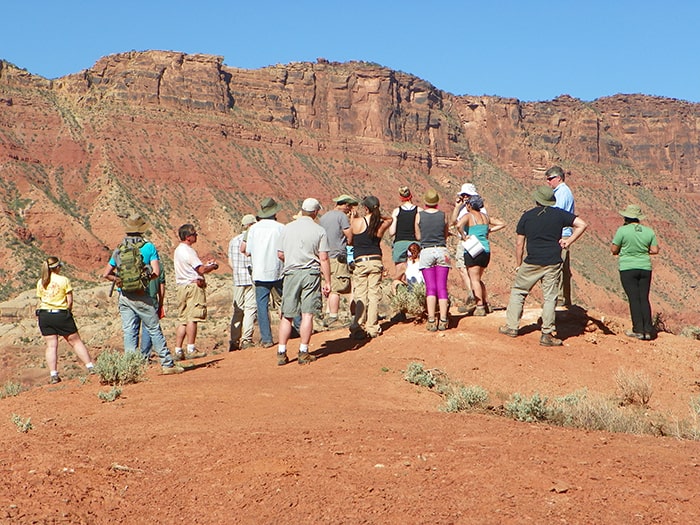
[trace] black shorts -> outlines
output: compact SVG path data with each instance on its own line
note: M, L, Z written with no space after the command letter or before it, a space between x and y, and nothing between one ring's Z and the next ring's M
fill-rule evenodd
M68 336L77 332L78 330L71 311L67 310L38 310L38 320L40 331L43 336L55 335L64 336Z
M477 266L485 268L489 265L490 259L490 252L483 251L475 257L472 257L465 249L464 254L464 263L466 268Z

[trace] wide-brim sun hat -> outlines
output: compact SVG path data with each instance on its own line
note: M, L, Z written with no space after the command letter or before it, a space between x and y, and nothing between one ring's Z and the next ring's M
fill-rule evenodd
M343 194L331 200L337 204L346 204L355 205L359 204L359 200L352 196L347 194Z
M548 187L540 186L535 189L532 194L533 199L539 204L543 206L553 206L557 203L552 189Z
M125 222L125 233L142 233L146 232L148 228L148 224L143 218L140 214L131 214Z
M458 195L466 194L467 195L479 195L476 188L474 184L470 183L464 183L461 187L459 192Z
M622 216L626 218L635 219L641 220L646 218L644 214L642 213L641 209L638 205L630 204L624 210L620 210L618 213Z
M271 197L267 197L260 202L260 208L257 212L257 217L265 219L272 217L282 209L282 205L278 203Z
M437 192L433 189L429 189L424 195L424 201L426 205L434 205L438 204L439 200L439 196Z

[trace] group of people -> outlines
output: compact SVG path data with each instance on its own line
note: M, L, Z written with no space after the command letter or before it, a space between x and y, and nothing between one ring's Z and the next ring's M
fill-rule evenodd
M292 221L285 225L276 219L283 206L270 196L262 200L256 213L242 216L241 232L228 243L228 259L233 272L233 313L230 326L229 352L257 346L253 339L256 320L262 348L274 347L270 315L270 303L279 304L277 365L288 364L287 343L296 330L300 339L297 362L304 365L317 359L308 351L315 319L326 306L322 324L329 329L342 326L339 316L341 294L351 296L350 338L360 340L380 336L379 311L384 273L381 243L387 231L392 239L393 287L425 283L427 331L445 331L449 324L448 274L453 264L463 279L475 317L487 315L489 308L483 274L491 259L490 233L504 229L506 223L490 216L474 185L468 182L461 187L450 215L439 209L440 196L433 188L424 193L420 207L407 186L398 188L399 205L388 215L382 213L379 198L370 195L360 200L345 193L333 199L333 208L322 214L322 204L315 198L306 198ZM140 352L148 360L152 351L158 355L164 375L185 371L176 361L207 356L196 348L197 325L207 318L205 275L219 267L215 260L202 262L193 247L198 235L193 224L184 224L177 230L180 242L174 253L174 271L177 288L178 322L174 355L169 350L159 322L164 312L164 273L156 247L143 237L149 227L141 215L132 215L125 223L125 238L113 252L103 275L118 291L125 352ZM506 312L506 324L498 332L516 338L525 300L536 283L541 283L543 297L540 345L559 346L563 342L555 336L556 309L571 306L570 247L588 227L574 212L574 200L561 167L555 166L546 171L547 186L538 187L531 195L536 206L522 214L516 226L516 273ZM629 300L633 327L625 334L642 341L655 338L649 299L651 276L651 255L659 252L654 230L639 224L644 217L636 204L619 212L625 219L612 240L611 253L618 256L621 281ZM60 274L61 261L51 256L43 263L37 287L39 328L47 343L46 357L53 383L59 382L56 360L58 337L63 336L91 372L94 366L71 315L72 293L70 281ZM456 252L447 248L450 234L458 237Z

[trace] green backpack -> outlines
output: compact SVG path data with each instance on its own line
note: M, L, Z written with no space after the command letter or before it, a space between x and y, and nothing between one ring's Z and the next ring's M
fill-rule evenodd
M134 243L123 243L119 245L119 264L117 267L117 274L121 282L121 291L127 293L142 293L147 289L148 279L148 270L144 262L140 249L145 243L144 239Z

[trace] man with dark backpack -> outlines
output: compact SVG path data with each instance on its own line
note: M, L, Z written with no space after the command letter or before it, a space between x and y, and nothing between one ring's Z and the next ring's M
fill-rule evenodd
M126 236L122 242L113 252L103 276L114 283L119 291L119 308L124 336L124 352L137 352L139 327L143 325L143 330L148 332L154 348L160 359L163 374L176 374L185 371L182 367L176 366L170 353L160 326L158 311L153 298L147 291L150 280L157 279L161 272L159 256L154 244L142 238L147 229L147 222L139 215L131 215L126 222Z

